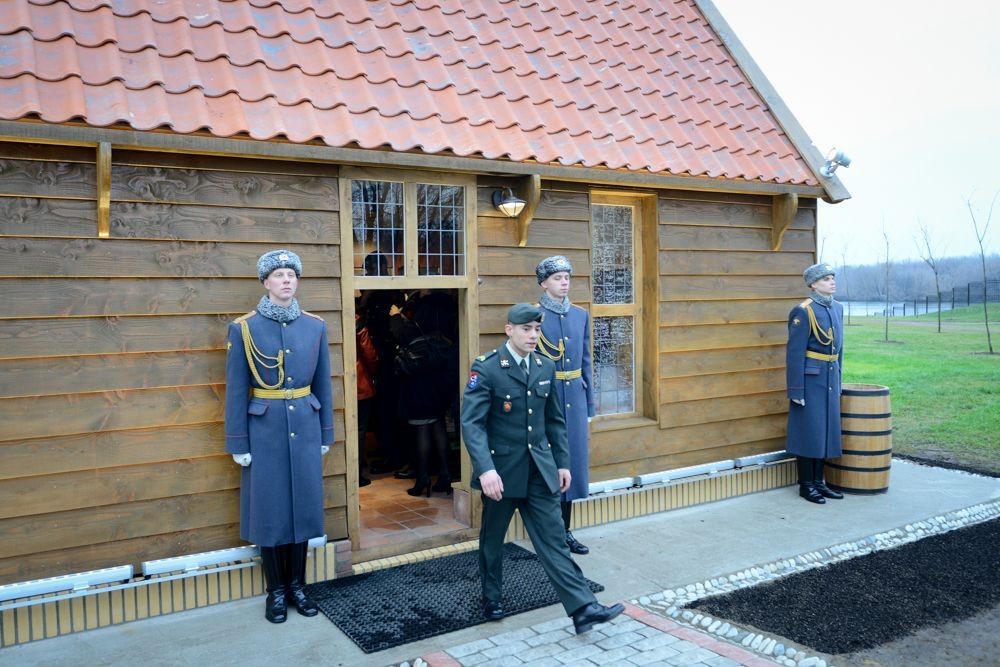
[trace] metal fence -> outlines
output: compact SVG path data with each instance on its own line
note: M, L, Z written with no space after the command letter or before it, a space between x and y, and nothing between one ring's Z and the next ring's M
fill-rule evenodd
M982 304L984 300L983 281L969 283L962 287L956 287L941 293L940 298L941 310L945 311L960 307ZM910 316L938 312L938 295L928 295L921 299L894 302L889 305L890 316ZM874 302L856 302L860 309L856 314L875 316L884 316L886 310L885 305ZM1000 303L1000 279L988 279L986 283L985 301L989 303Z

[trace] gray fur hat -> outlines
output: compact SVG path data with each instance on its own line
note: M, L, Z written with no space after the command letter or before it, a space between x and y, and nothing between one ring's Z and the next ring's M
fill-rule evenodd
M572 266L569 260L565 256L557 255L546 258L538 264L535 270L538 284L542 283L550 276L555 273L564 271L572 274Z
M301 277L302 273L302 266L301 259L294 252L284 249L280 249L266 252L258 260L257 265L258 277L262 283L274 270L281 268L290 268L294 270L297 277Z
M837 275L833 268L830 264L819 263L808 267L803 273L803 278L806 284L807 285L811 285L818 280L831 275Z

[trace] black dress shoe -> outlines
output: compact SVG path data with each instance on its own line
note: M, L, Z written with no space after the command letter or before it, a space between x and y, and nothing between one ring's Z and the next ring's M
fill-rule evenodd
M834 499L841 499L845 496L842 493L832 490L822 481L815 481L813 485L816 491L825 498Z
M616 617L624 611L624 607L621 603L610 606L604 606L596 602L592 602L585 605L573 613L572 616L576 634L582 634L592 629L595 625L607 622Z
M359 476L359 484L358 482L359 487L364 487L369 485L372 483L371 479L367 478L363 476Z
M499 601L485 600L483 604L483 613L485 618L490 621L499 621L505 617L506 613L501 602Z
M570 531L567 531L565 540L570 550L573 554L584 555L589 554L589 548L578 541L576 539Z
M416 471L411 468L407 467L396 471L393 476L396 479L415 479L417 476Z
M799 495L803 498L810 502L818 504L825 504L826 500L815 487L813 482L811 482L806 484L800 483L799 488Z
M399 467L397 466L385 463L375 463L368 466L369 473L374 475L385 474L393 472Z

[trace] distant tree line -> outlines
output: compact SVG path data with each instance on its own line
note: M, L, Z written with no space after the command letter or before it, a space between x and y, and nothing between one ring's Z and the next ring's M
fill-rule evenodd
M875 264L842 266L838 268L838 301L882 301L885 296L885 265L883 261ZM892 301L904 301L921 300L935 293L933 272L923 260L912 260L892 261L889 290ZM982 266L979 256L939 258L941 292L950 296L953 288L965 289L969 283L982 284ZM989 279L1000 278L1000 253L986 256L986 269Z

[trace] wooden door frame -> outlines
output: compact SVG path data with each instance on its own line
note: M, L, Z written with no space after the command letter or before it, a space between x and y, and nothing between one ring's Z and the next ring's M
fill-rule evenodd
M348 535L354 552L360 551L360 519L357 416L357 391L354 292L360 289L455 289L458 295L459 333L459 370L461 387L468 376L472 361L479 352L478 238L477 177L473 175L414 170L361 168L343 166L339 172L342 321L343 332L345 443ZM465 276L397 276L378 278L355 275L350 182L358 179L415 181L421 183L461 185L465 187ZM472 466L467 452L463 446L460 450L461 479L453 484L456 499L461 493L470 498ZM415 253L416 231L408 229L406 221L416 214L404 211L404 234L409 246L407 253ZM477 516L472 502L466 502L469 516L459 519L468 521L471 527ZM414 206L415 202L405 201L404 205Z

